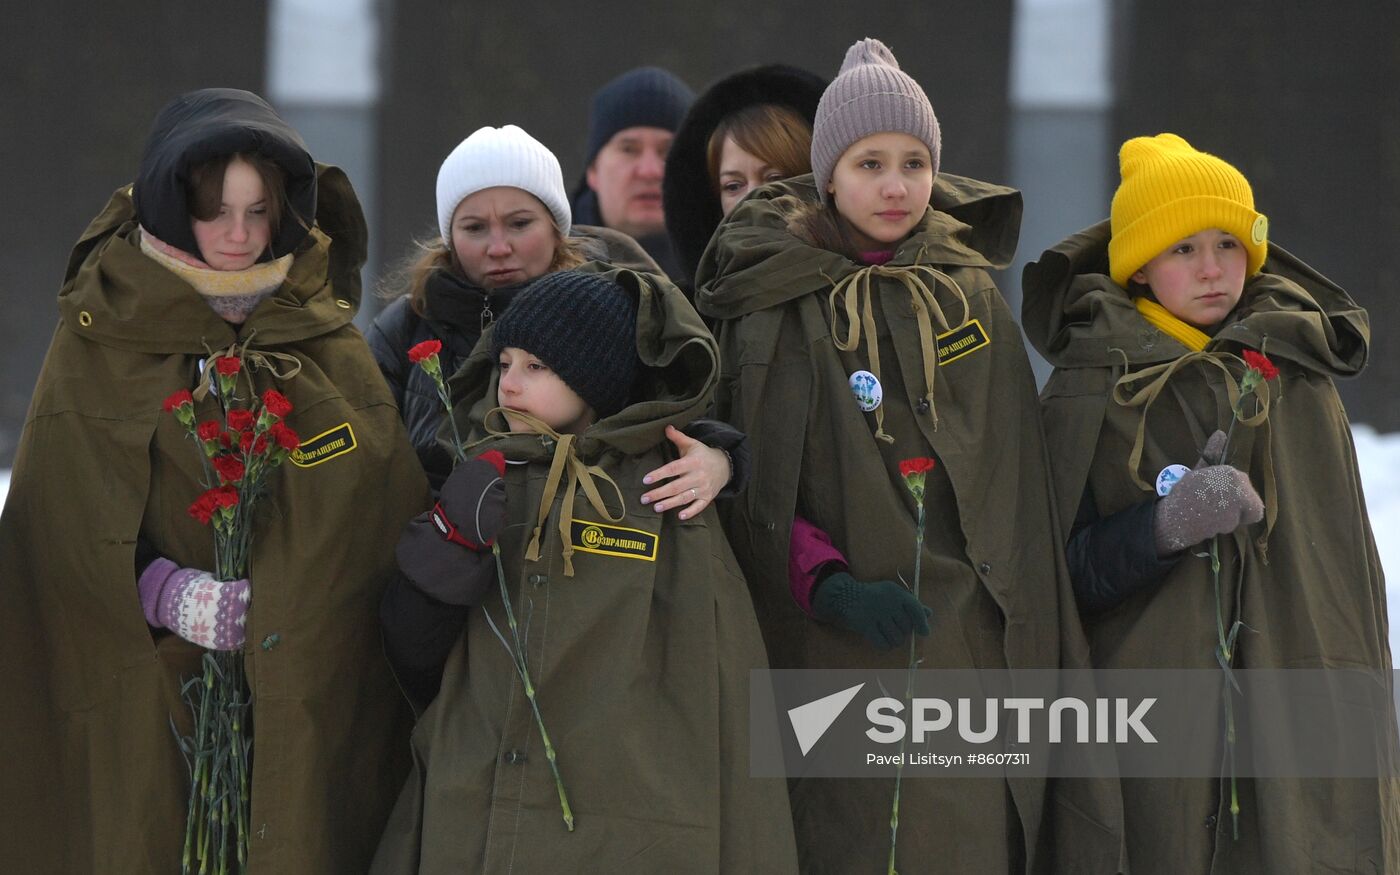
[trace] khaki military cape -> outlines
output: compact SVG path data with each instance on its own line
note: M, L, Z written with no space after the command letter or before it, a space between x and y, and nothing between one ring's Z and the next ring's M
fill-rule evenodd
M408 715L382 653L376 613L399 530L427 501L426 484L382 378L351 318L357 308L366 237L362 212L342 171L322 167L317 223L301 246L283 286L260 304L239 330L220 319L191 287L142 253L128 187L118 191L74 248L59 301L60 320L36 387L19 447L0 529L0 728L6 757L0 773L0 868L10 872L161 873L179 871L189 779L170 722L189 732L180 679L198 673L201 650L176 636L148 629L137 594L133 552L139 535L181 566L212 567L213 532L185 513L200 491L198 449L161 403L174 390L194 387L205 355L255 333L255 348L296 358L301 372L286 380L255 369L257 391L276 387L296 406L286 421L304 440L306 466L287 462L270 477L252 541L246 660L255 711L249 872L344 873L365 870L407 766ZM200 421L218 414L214 398L195 405Z
M1240 668L1352 668L1390 670L1384 581L1367 516L1351 434L1332 378L1357 375L1365 364L1370 334L1367 314L1344 291L1280 248L1272 245L1262 272L1247 282L1240 303L1204 348L1239 380L1244 367L1236 357L1243 349L1263 350L1282 373L1269 387L1271 402L1266 424L1235 428L1227 461L1247 473L1270 507L1271 519L1220 539L1229 627L1237 617L1250 627L1239 634L1233 665ZM1128 461L1144 408L1113 401L1114 384L1126 375L1177 361L1190 351L1140 317L1127 293L1107 276L1108 221L1063 241L1025 269L1024 323L1029 337L1055 368L1042 397L1061 523L1067 531L1087 486L1102 517L1155 495L1134 481ZM1400 865L1400 821L1394 780L1241 780L1240 839L1232 840L1228 780L1125 780L1123 793L1131 870L1135 873L1249 873L1388 872ZM1163 582L1084 622L1097 668L1217 668L1213 574L1203 548L1188 551ZM1195 465L1205 440L1217 428L1228 430L1231 416L1225 376L1198 358L1178 367L1147 412L1139 474L1149 485L1167 464ZM1377 752L1377 766L1392 774L1397 753L1392 712L1390 738ZM1270 715L1252 713L1246 697L1240 720L1271 726ZM1124 400L1151 385L1146 377L1124 386ZM1200 706L1219 714L1219 699Z
M932 634L919 642L923 668L1049 669L1087 664L1052 509L1033 379L1018 329L987 271L1009 261L1018 235L1021 201L1016 191L946 174L937 177L932 207L885 268L929 265L946 274L966 298L967 314L948 281L929 282L953 332L938 339L937 362L924 355L909 288L885 273L873 274L871 299L883 381L883 429L895 442L878 440L876 414L861 411L847 383L851 373L872 367L865 330L857 354L836 350L832 335L845 336L849 320L842 314L834 331L828 295L861 267L841 255L808 245L786 229L792 213L817 198L810 175L763 187L735 209L715 233L697 274L697 307L716 320L723 367L717 398L718 415L750 435L754 477L726 520L729 536L750 583L774 668L900 668L908 661L906 649L879 653L857 634L811 619L795 603L788 585L789 534L796 513L828 533L858 580L912 579L916 508L898 473L897 460L936 453L940 465L928 476L921 598L932 610ZM1054 793L1039 778L908 780L902 792L899 844L905 867L926 859L960 872L1027 871L1115 872L1121 850L1113 788L1066 782ZM892 781L797 778L791 792L803 872L874 871L885 860ZM925 365L934 367L930 403Z
M440 693L423 714L413 734L414 770L398 802L372 870L376 873L710 872L795 873L796 861L787 797L781 780L748 777L748 672L768 666L749 594L712 508L685 521L641 505L642 476L672 458L664 426L682 426L706 412L717 376L715 343L679 289L658 277L607 270L639 303L637 340L643 375L633 398L645 398L587 428L567 455L608 475L624 499L596 472L592 476L606 516L581 486L569 494L570 466L553 487L550 467L565 444L533 433L484 438L471 452L494 448L506 455L507 524L498 542L514 611L527 633L528 665L577 823L568 833L542 742L509 653L491 631L488 616L509 636L499 591L471 613L462 639L449 656ZM488 332L451 383L463 432L482 437L487 412L495 405L497 382ZM567 574L560 519L570 527L572 577ZM538 559L524 558L538 530Z

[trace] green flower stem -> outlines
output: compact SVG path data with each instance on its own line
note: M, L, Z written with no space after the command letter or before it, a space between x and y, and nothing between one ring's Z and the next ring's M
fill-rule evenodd
M890 818L891 840L887 871L887 875L897 875L896 864L897 835L899 819L899 808L906 737L907 733L900 739L900 754L896 769L896 779ZM925 517L922 488L915 493L918 503L916 537L916 553L912 591L917 601L919 597L921 569L922 548L924 541ZM906 679L905 702L907 708L912 699L913 685L916 669L919 662L917 655L917 636L911 631L909 646L909 658Z
M1221 590L1221 563L1219 553L1219 535L1212 537L1210 545L1210 558L1215 594L1215 614L1219 653L1225 679L1221 686L1226 720L1225 740L1227 745L1224 754L1230 782L1231 798L1232 833L1234 841L1239 839L1239 816L1240 808L1238 800L1236 766L1236 735L1231 687L1233 682L1229 669L1233 662L1232 636L1227 636L1225 629L1224 607ZM1219 459L1212 463L1226 464L1235 427L1240 420L1245 396L1232 409L1232 416ZM1237 614L1236 623L1240 622Z
M536 690L529 674L526 655L509 594L498 544L493 544L492 549L498 573L498 581L510 631L514 644L507 642L487 612L485 616L493 631L512 654L512 659L523 686L541 736L560 802L562 817L569 832L574 831L574 818L558 765L558 757L546 729L536 695Z
M463 444L456 420L452 413L452 406L447 388L443 379L440 366L428 370L434 381L439 397L443 404L447 418L451 426L453 437L453 448L456 461L466 461L466 456L462 448Z

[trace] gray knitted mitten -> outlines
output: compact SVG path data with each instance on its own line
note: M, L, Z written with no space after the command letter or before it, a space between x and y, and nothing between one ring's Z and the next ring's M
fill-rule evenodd
M1156 548L1161 556L1173 554L1216 535L1231 533L1241 525L1258 522L1264 515L1263 503L1246 473L1226 464L1210 464L1219 458L1225 439L1224 432L1216 431L1211 437L1197 466L1178 481L1169 494L1159 500L1155 509L1153 525Z

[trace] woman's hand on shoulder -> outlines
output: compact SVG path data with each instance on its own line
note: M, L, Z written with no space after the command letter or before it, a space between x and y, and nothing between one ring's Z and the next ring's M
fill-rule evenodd
M641 497L642 504L652 505L658 513L677 509L679 519L687 519L703 511L727 484L732 474L729 458L723 450L707 446L668 424L666 431L667 438L675 444L680 454L679 458L647 474L642 480L645 485L666 481Z

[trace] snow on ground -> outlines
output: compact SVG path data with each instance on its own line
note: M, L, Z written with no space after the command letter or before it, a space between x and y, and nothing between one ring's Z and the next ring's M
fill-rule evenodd
M1370 520L1386 575L1390 608L1392 653L1400 653L1400 433L1380 435L1367 425L1355 425L1353 431ZM0 506L2 508L9 484L10 474L9 469L0 469Z
M1390 623L1391 654L1400 653L1400 539L1400 457L1400 433L1380 435L1366 425L1354 425L1353 432L1368 513L1386 577Z

